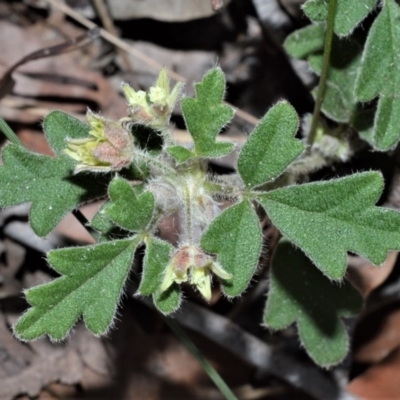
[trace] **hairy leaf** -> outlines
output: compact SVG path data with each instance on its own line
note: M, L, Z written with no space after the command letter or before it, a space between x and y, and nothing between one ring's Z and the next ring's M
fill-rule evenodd
M301 59L305 58L311 54L323 50L324 45L325 33L325 27L321 24L312 24L301 29L295 31L287 37L284 43L284 47L287 53L293 57Z
M118 225L122 228L131 231L136 231L145 230L152 219L154 208L154 197L152 193L148 191L141 194L137 195L129 182L119 177L115 177L111 182L109 188L109 196L111 200L111 204L105 209L105 213Z
M106 201L100 208L96 214L94 216L90 222L90 226L99 232L103 235L107 235L110 232L115 228L115 225L107 215L106 216L105 210L111 205L111 201Z
M291 162L301 154L304 149L303 143L299 140L294 138L298 128L299 122L297 114L293 107L287 101L281 101L271 108L256 127L244 146L240 154L238 162L238 170L247 187L252 187L261 185L275 178L281 174Z
M362 47L354 40L350 39L340 40L336 39L333 42L330 66L322 110L328 117L338 122L348 123L354 119L354 114L360 110L360 106L355 97L354 92L356 77L360 66ZM320 76L322 67L323 57L322 53L311 55L308 60L312 69Z
M365 102L371 100L379 95L379 101L374 125L373 140L374 147L379 150L385 151L396 146L400 138L400 99L398 95L400 90L400 6L393 0L385 0L383 9L375 20L370 30L363 54L361 68L357 78L355 92L358 99Z
M193 157L193 152L186 148L182 146L176 145L177 146L172 146L167 148L168 153L173 157L175 158L175 159L178 163L182 163Z
M223 104L223 100L225 91L225 78L221 69L218 67L211 70L206 74L201 82L195 85L196 94L196 98L183 98L181 105L187 128L193 138L195 146L193 152L193 157L219 157L228 154L233 151L234 145L230 143L226 143L216 142L215 139L222 128L232 119L234 112L231 106ZM176 145L172 155L177 156L181 159L181 155L185 152L182 150L178 153Z
M175 311L179 308L181 301L181 293L179 285L174 283L165 291L161 293L160 288L164 275L165 270L171 258L171 254L173 253L174 247L168 243L155 237L149 237L146 241L146 247L143 265L143 272L138 292L139 295L153 295L154 304L159 311L166 315Z
M108 174L95 180L87 175L73 175L74 163L66 156L55 158L30 152L21 147L14 145L7 145L3 150L3 160L4 166L0 167L0 206L5 207L30 202L32 203L29 219L32 227L36 234L40 236L46 236L61 220L67 213L88 201L106 195L106 183L109 179Z
M270 329L282 329L296 321L301 342L309 355L318 364L325 367L329 367L342 361L348 350L349 344L348 336L340 317L349 317L361 311L363 301L359 293L346 281L339 285L330 281L319 271L315 267L305 255L284 238L278 245L273 258L270 280L270 290L264 314L264 322Z
M384 208L374 207L382 192L384 184L381 174L377 172L365 172L334 180L287 187L275 190L259 196L259 200L274 224L291 241L302 249L321 270L325 274L333 279L341 279L345 272L347 262L346 257L347 250L364 256L377 265L383 263L389 250L400 250L400 212Z
M60 340L66 337L69 331L76 321L82 316L88 328L97 336L105 333L113 321L123 286L131 266L135 251L140 241L138 238L116 241L91 246L71 248L49 251L48 258L50 265L63 276L51 282L28 290L26 294L27 299L32 306L18 321L14 328L14 332L20 340L32 340L47 334L52 340Z
M46 139L56 154L60 156L63 155L63 151L66 147L66 139L75 139L87 137L89 135L90 127L86 124L64 112L60 111L51 111L44 119L43 125ZM76 163L68 157L72 164Z
M106 209L111 205L111 201L107 200L100 208L89 223L90 227L99 233L97 240L98 242L102 242L109 241L114 238L114 239L118 239L129 236L129 231L123 229L118 226L110 219L106 213Z
M153 294L153 300L155 305L157 309L165 315L172 313L179 309L180 303L181 305L182 296L179 285L175 283L170 286L167 290L161 293L158 289L157 292Z
M149 295L157 292L157 290L161 284L165 270L169 262L174 249L174 247L165 241L150 236L146 241L146 247L143 265L143 272L138 292L141 295Z
M337 0L334 30L338 36L349 36L353 31L366 17L373 9L378 1L376 0L365 0L359 1ZM310 19L316 22L326 21L328 17L329 4L329 0L309 0L303 5L303 10Z
M260 224L252 205L247 199L240 203L228 208L213 221L201 239L201 247L209 253L217 254L218 261L227 272L233 275L233 279L222 282L222 286L226 295L234 297L241 294L247 287L256 269L262 246L262 234Z

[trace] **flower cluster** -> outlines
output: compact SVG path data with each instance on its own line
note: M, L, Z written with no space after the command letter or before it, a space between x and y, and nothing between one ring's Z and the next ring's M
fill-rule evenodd
M162 68L158 78L154 85L150 88L148 93L140 90L136 91L126 83L122 84L122 88L128 103L130 115L130 119L135 123L145 125L157 130L162 130L167 126L172 112L183 85L179 81L170 92L170 84L166 69Z

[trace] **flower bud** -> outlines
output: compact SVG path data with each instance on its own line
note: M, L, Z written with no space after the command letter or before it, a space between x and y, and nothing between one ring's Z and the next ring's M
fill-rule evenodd
M133 136L120 123L107 120L100 116L88 111L87 115L87 119L92 129L89 132L90 137L78 139L67 139L67 148L63 151L66 154L80 163L75 168L75 173L83 171L103 172L118 171L130 164L132 159L133 143Z
M190 283L194 286L208 302L211 298L211 271L222 279L227 280L232 279L232 275L226 271L208 255L204 253L201 249L193 245L186 245L176 251L166 269L163 281L159 290L163 292L169 288L174 282L179 284L183 282L187 282L190 278Z

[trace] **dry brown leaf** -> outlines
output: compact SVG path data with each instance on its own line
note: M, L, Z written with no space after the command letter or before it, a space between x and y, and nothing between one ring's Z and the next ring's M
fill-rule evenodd
M355 257L349 257L349 265L347 271L347 277L356 288L360 291L364 298L368 297L369 294L383 283L384 283L392 271L396 262L398 256L398 252L390 252L387 257L386 261L382 265L378 267L362 257L357 256Z
M65 343L52 344L46 338L30 343L28 347L17 341L6 326L4 316L0 313L0 348L8 361L0 363L0 375L1 379L0 392L0 399L5 400L12 399L16 396L23 394L30 396L36 396L51 383L58 382L68 385L78 384L83 378L84 365L90 365L87 367L102 372L104 381L109 374L104 346L101 340L89 334L81 324L71 336L70 340Z
M385 316L377 321L376 319L372 320L373 316L368 316L365 320L361 322L359 329L364 329L373 330L372 334L368 341L356 350L354 356L354 360L361 363L376 363L381 361L387 357L396 348L400 347L400 309L388 311ZM364 332L360 332L361 336ZM380 311L381 314L384 311Z
M79 64L79 57L74 53L81 54L81 59L83 53L76 52L69 54L38 60L21 67L15 75L16 83L13 95L4 97L0 103L0 113L5 119L28 123L37 122L50 110L56 108L71 112L84 114L89 103L96 110L111 118L119 118L126 113L126 105L124 101L101 74L88 70ZM13 37L12 41L0 40L0 46L1 62L9 65L34 49L43 48L61 40L50 27L33 25L29 27L22 28L11 23L2 21L2 37Z
M348 386L348 391L364 400L391 399L400 399L400 386L399 382L400 370L400 348L398 348L380 363L368 369L367 371L350 382Z

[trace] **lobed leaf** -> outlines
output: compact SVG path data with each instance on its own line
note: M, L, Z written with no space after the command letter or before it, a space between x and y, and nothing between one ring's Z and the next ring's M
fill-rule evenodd
M374 206L383 191L384 183L381 174L377 172L365 172L334 180L287 187L279 189L260 195L258 199L277 228L291 241L302 249L325 275L333 279L341 279L345 272L347 262L346 255L348 250L364 256L377 265L383 263L389 250L400 250L400 212Z
M87 137L89 134L90 126L82 122L76 118L64 112L56 110L49 113L44 119L43 126L46 139L49 144L58 156L64 156L63 150L66 148L66 138L75 139ZM73 163L75 162L67 158Z
M263 184L279 176L293 160L299 156L304 150L304 144L299 140L294 138L298 128L299 122L297 114L293 107L287 101L281 101L272 107L256 127L244 146L240 154L238 161L238 171L246 185L249 188Z
M353 31L367 16L374 8L378 0L365 0L359 1L337 0L335 18L334 30L337 35L342 37L349 36ZM329 0L308 0L303 7L304 12L312 21L317 22L327 21L328 16L329 4Z
M152 236L147 238L145 254L143 265L143 272L138 292L139 295L153 295L153 300L156 307L159 311L166 315L175 311L179 308L181 301L181 293L179 285L174 283L172 286L165 291L161 293L160 288L164 275L165 270L171 259L171 255L175 248L167 242L166 242Z
M360 294L346 280L340 286L328 280L311 262L300 250L295 248L288 240L284 239L279 242L273 258L270 279L270 290L264 313L264 322L271 329L283 329L292 323L296 322L301 342L309 355L318 365L329 367L342 361L347 353L349 345L348 336L340 317L349 317L361 311L363 302Z
M400 138L400 112L400 99L398 95L400 88L400 26L398 22L400 18L400 6L393 0L384 0L383 8L370 29L363 54L361 66L356 82L355 93L358 100L365 102L369 101L379 96L378 106L373 129L373 144L376 149L385 151L395 147Z
M174 312L179 309L182 299L182 295L178 284L174 283L174 284L170 286L167 290L161 293L158 289L153 295L154 304L159 311L165 315L170 314Z
M70 211L91 200L106 195L106 185L110 178L109 175L104 175L98 179L94 180L86 174L73 175L74 162L65 156L57 158L36 154L16 145L10 144L3 149L3 165L0 169L0 206L5 207L30 202L32 203L29 219L33 230L38 236L45 236L54 229L64 216Z
M177 145L175 146L171 146L167 148L167 152L179 163L183 163L194 156L193 152L190 150L182 146Z
M192 153L192 157L209 157L214 158L226 155L233 151L234 147L233 143L226 143L216 142L215 139L220 131L232 118L234 113L233 108L227 105L223 104L223 100L225 91L225 78L221 69L218 67L211 70L206 74L201 82L195 85L196 98L184 98L181 103L183 115L184 116L187 128L194 140L194 149ZM189 155L183 150L178 150L175 145L171 155L176 156L182 161L182 154Z
M154 237L149 237L146 241L146 247L143 265L143 271L140 284L138 291L138 294L143 295L150 295L156 293L162 281L165 270L171 258L171 254L173 253L174 247L169 243Z
M363 106L357 99L355 95L355 83L361 62L362 46L353 38L340 39L334 36L330 61L330 68L327 80L322 110L324 114L335 121L348 124L356 130L363 139L371 143L371 134L375 109L374 105ZM322 67L323 55L323 48L325 32L325 26L322 24L312 24L293 33L285 40L285 48L288 53L294 57L307 59L311 68L316 74L320 75ZM316 95L316 88L313 92L314 96Z
M287 53L293 57L301 59L304 59L313 53L323 50L325 37L325 29L324 25L320 24L313 24L297 30L290 34L286 39L284 43L284 47Z
M112 323L115 315L121 292L131 266L136 249L141 239L137 237L131 239L115 241L91 246L71 248L49 251L48 256L49 262L53 269L63 275L52 282L29 289L26 293L27 299L32 306L18 321L14 328L15 335L22 340L32 340L47 334L52 340L63 340L81 315L88 329L96 335L104 334Z
M105 214L120 227L129 231L137 232L146 229L151 221L153 216L154 206L154 197L152 193L147 191L139 195L136 194L135 191L128 181L119 177L115 177L109 185L109 195L111 203L105 210Z
M247 199L240 203L230 207L222 212L210 225L202 237L201 242L201 246L206 252L216 254L219 262L226 271L234 276L231 280L222 282L222 287L225 294L232 297L240 295L247 287L256 269L262 246L262 234L260 224L252 205Z
M104 236L108 235L116 226L106 214L105 211L111 204L111 203L108 199L100 208L96 214L94 216L90 222L90 226L99 232Z
M338 122L348 123L354 119L356 113L360 111L360 105L355 97L354 91L357 74L360 66L362 50L361 44L351 38L344 40L333 39L329 74L327 82L322 110L328 117ZM322 53L310 55L308 59L310 65L314 72L320 75L322 69L323 57Z

